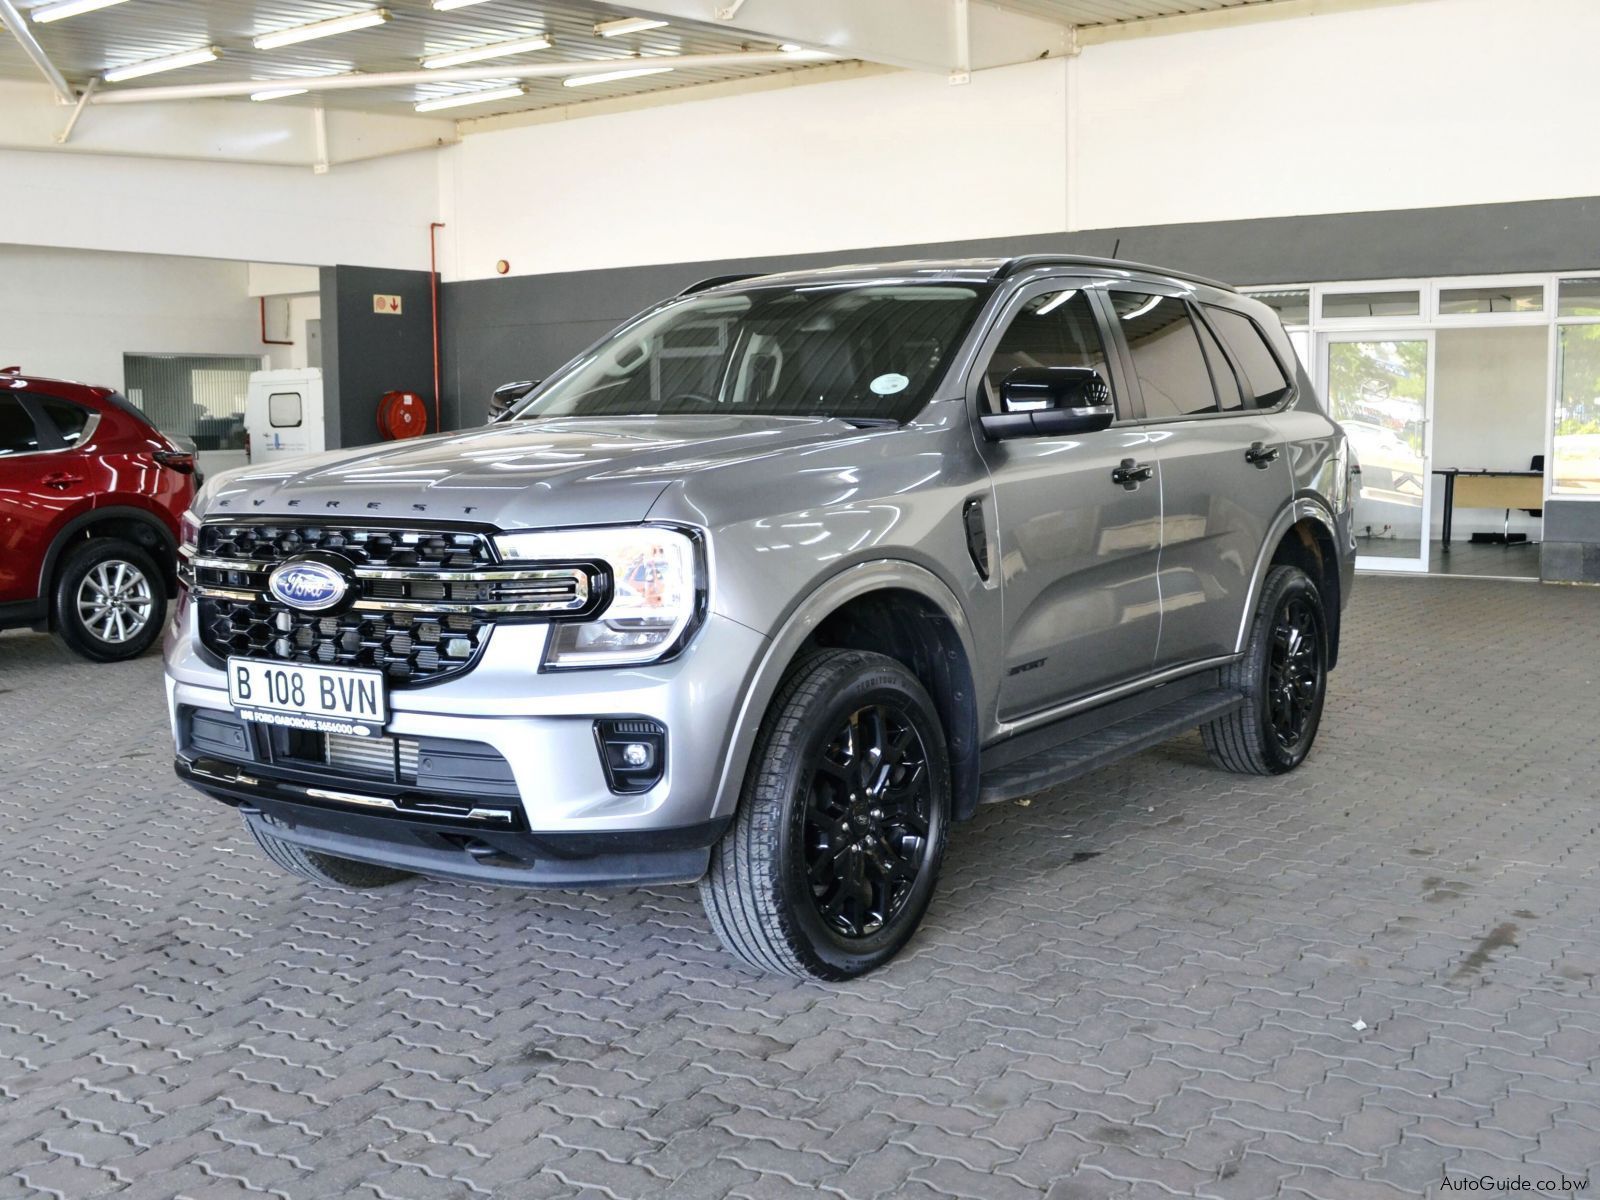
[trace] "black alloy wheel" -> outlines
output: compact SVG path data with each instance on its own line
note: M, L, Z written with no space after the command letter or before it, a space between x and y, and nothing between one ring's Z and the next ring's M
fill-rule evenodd
M813 904L831 932L855 940L876 934L902 911L930 855L929 825L932 793L926 750L909 715L895 704L878 703L851 712L822 752L812 775L807 802L801 813L803 858Z
M1273 734L1281 748L1290 754L1296 751L1320 710L1325 672L1323 653L1326 641L1320 608L1314 607L1304 594L1291 593L1284 597L1278 608L1272 632L1267 684L1267 718Z

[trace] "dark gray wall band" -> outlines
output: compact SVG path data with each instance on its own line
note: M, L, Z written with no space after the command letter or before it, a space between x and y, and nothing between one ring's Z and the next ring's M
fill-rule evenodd
M389 390L416 392L427 405L430 431L434 428L432 327L430 277L427 271L340 266L320 269L323 373L329 448L365 445L378 440L376 415L379 399ZM374 311L374 295L398 295L402 300L399 314L379 314ZM443 428L458 428L462 421L447 401L443 411Z
M698 279L720 274L766 272L812 266L925 257L991 256L1054 251L1127 258L1245 284L1600 269L1600 197L1500 204L1163 225L850 250L826 253L692 262L458 282L443 286L444 393L458 402L464 424L481 421L491 389L508 380L543 377L622 320Z

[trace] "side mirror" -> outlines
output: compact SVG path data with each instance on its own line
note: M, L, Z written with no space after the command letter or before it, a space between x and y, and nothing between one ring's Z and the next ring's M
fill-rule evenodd
M488 408L488 419L491 424L503 420L515 405L535 389L540 381L520 381L503 384L496 388L491 395Z
M983 414L979 420L986 436L992 440L1029 436L1054 436L1092 432L1109 428L1116 414L1107 383L1095 369L1076 367L1017 367L1002 380L1000 387L1000 414Z

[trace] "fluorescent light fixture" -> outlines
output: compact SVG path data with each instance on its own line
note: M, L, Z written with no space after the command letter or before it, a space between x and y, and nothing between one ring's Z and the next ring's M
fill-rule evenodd
M213 45L192 50L140 61L107 70L102 77L107 83L113 83L212 61L220 56L220 50Z
M37 23L47 23L108 7L125 1L123 0L60 0L60 2L40 5L30 10L30 18Z
M250 93L250 100L255 101L268 101L297 95L306 94L308 89L301 87L284 87Z
M620 80L671 72L673 67L645 67L592 74L576 75L563 79L563 85L569 87L577 87L600 84Z
M594 33L598 36L605 38L615 37L663 27L669 23L664 20L645 18L622 18L599 23L594 26Z
M445 68L493 58L533 52L548 49L552 44L549 38L542 35L535 35L491 43L438 55L422 60L422 67L429 69Z
M437 11L450 11L485 2L485 0L432 0L432 8Z
M355 12L336 17L269 32L255 37L252 42L257 49L267 50L370 27L390 21L391 16L387 9L375 8Z
M524 88L520 86L508 86L503 87L467 92L421 101L414 105L414 110L419 113L423 113L499 100L516 98L525 94Z
M1074 297L1079 289L1070 289L1057 293L1034 313L1035 316L1045 316Z

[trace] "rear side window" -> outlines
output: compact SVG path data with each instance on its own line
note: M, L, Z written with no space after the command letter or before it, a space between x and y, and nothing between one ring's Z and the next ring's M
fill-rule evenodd
M1094 369L1110 384L1105 349L1093 309L1086 295L1080 289L1065 289L1036 296L1021 308L1006 329L984 373L985 404L989 411L998 412L1000 382L1013 370L1020 367L1084 367Z
M33 452L40 449L38 434L32 418L15 396L0 395L0 458Z
M1110 295L1123 329L1144 400L1147 418L1163 419L1218 411L1208 366L1192 319L1184 299L1117 290Z
M89 410L80 405L54 397L35 396L34 401L40 406L59 434L63 443L68 446L76 445L82 438L90 416Z
M1211 373L1219 411L1236 412L1246 407L1238 378L1233 367L1216 338L1201 320L1196 326Z
M1248 316L1228 309L1206 306L1207 315L1239 365L1253 394L1253 402L1256 407L1268 408L1276 405L1286 397L1290 387L1289 381L1276 356L1272 351L1261 328Z
M268 416L270 426L274 428L288 428L299 427L302 422L302 397L298 392L271 393L268 398Z

